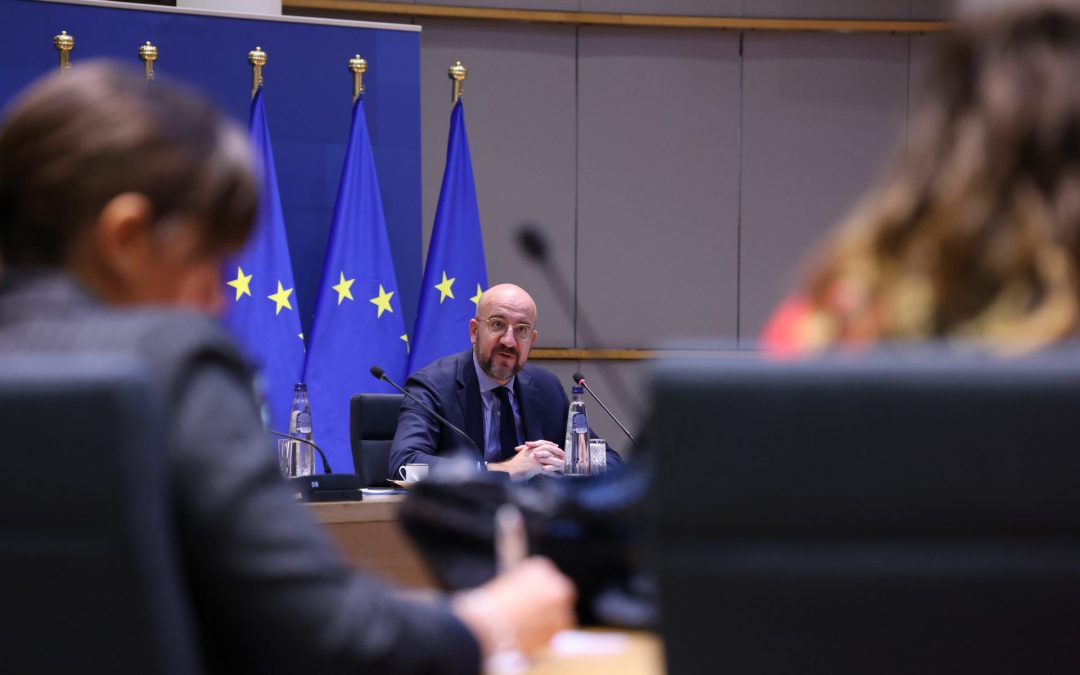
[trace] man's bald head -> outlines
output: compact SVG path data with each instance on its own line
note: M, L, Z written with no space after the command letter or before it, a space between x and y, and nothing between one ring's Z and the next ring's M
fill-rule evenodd
M509 306L523 310L527 310L529 318L528 322L535 327L537 312L535 303L529 294L519 286L512 284L500 284L491 287L483 293L477 305L476 318L485 318L490 315L493 307L500 307Z
M482 370L498 382L504 384L523 368L538 334L535 329L537 317L536 305L531 297L524 289L512 284L502 284L491 287L483 293L477 305L476 318L470 321L470 336L475 356Z

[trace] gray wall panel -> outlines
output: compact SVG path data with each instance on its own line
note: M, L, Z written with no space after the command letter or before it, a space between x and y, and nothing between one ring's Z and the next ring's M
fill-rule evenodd
M581 0L581 11L592 12L630 13L705 16L736 17L742 15L743 0Z
M738 160L738 35L712 32L581 28L579 52L579 178L577 290L579 309L602 329L600 344L588 344L579 329L577 347L646 346L671 336L688 338L735 334L736 320Z
M465 117L472 155L490 283L511 282L520 284L534 295L540 314L540 346L565 346L573 342L572 324L549 288L548 280L516 250L514 234L521 221L536 221L548 235L556 264L565 277L572 280L574 247L575 148L575 31L574 27L434 21L424 23L422 58L424 165L424 253L425 257L444 167L450 108L450 83L446 69L458 59L470 70L464 91Z
M534 294L541 312L539 347L645 347L677 338L692 340L739 336L748 347L777 302L791 290L807 247L845 214L877 176L907 117L909 73L917 73L934 36L748 33L741 65L738 33L427 20L422 38L424 166L424 241L429 236L443 168L449 107L448 65L459 57L470 69L465 101L491 280L519 282ZM549 238L556 268L576 292L576 309L602 330L600 340L589 344L557 299L548 279L516 251L513 233L523 221L536 222Z
M740 345L747 345L756 338L773 308L789 292L798 278L799 264L812 244L847 212L855 200L878 175L906 120L909 40L904 36L838 36L755 34L746 36L744 51L744 113L741 276L740 281Z
M946 20L952 17L954 4L953 0L911 0L911 18L917 20Z
M421 4L444 5L477 7L517 9L535 9L553 11L579 11L580 0L446 0L423 0Z
M871 3L864 0L745 0L745 17L799 18L846 19L884 19L905 20L909 18L910 0L875 0Z

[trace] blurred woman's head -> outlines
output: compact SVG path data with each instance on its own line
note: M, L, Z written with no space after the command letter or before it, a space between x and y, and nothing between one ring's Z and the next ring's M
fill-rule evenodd
M799 329L804 348L813 349L834 343L955 337L990 341L1009 349L1029 349L1071 336L1080 325L1080 32L1080 7L1075 2L1037 0L996 4L990 9L968 12L942 40L912 115L907 141L893 170L830 240L811 275L808 292L811 311Z
M87 62L66 73L47 76L32 85L10 106L0 129L0 268L59 268L71 273L108 301L120 304L137 303L181 304L214 311L221 303L221 265L226 255L239 248L251 232L258 196L244 133L223 119L210 103L192 91L159 81L148 83L141 72L106 62Z

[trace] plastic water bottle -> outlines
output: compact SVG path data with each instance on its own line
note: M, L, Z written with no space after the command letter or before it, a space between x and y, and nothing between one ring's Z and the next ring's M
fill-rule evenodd
M572 391L573 396L568 412L564 450L564 475L588 475L590 471L589 428L585 403L583 399L584 391L583 386L573 386Z
M298 382L295 386L290 416L290 435L310 441L313 440L312 420L306 384ZM292 477L312 475L314 471L314 451L311 445L297 441L290 441L292 449L289 473Z

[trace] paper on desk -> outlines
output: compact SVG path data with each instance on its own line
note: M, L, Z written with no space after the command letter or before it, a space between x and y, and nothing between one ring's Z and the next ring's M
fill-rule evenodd
M557 633L553 638L549 647L550 653L556 656L575 656L612 655L621 653L627 650L630 642L629 636L625 634L608 632L598 633L575 630L567 630Z
M629 648L630 640L628 635L621 633L604 632L600 633L576 630L567 630L557 633L552 639L545 653L541 658L545 661L586 656L609 656L621 654ZM489 658L484 667L484 675L522 675L528 671L529 660L519 652L499 652Z

